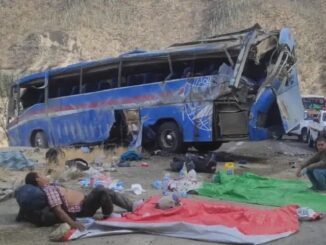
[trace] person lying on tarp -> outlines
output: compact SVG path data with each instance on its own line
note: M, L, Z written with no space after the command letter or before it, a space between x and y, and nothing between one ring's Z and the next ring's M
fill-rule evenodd
M301 176L303 171L302 170L306 168L306 173L308 177L312 184L312 189L315 190L326 190L326 135L322 134L317 138L316 143L316 147L318 152L311 158L299 167L296 174L299 178Z
M103 218L109 217L113 211L113 204L114 204L128 211L132 211L140 205L142 201L133 202L120 193L117 193L112 190L101 187L96 187L86 196L82 193L78 191L51 184L48 178L36 172L29 172L25 178L25 183L28 184L40 187L46 194L49 207L61 221L67 223L72 227L82 231L85 229L82 224L74 219L78 217L92 217L100 207L102 210Z

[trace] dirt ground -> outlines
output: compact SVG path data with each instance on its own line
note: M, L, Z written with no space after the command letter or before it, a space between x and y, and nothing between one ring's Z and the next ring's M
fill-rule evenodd
M282 178L296 178L295 173L296 169L290 167L289 162L294 161L298 163L309 157L314 152L305 145L294 139L289 138L281 141L246 142L228 143L223 145L219 150L221 152L227 152L242 159L246 159L249 162L241 168L236 168L236 173L241 173L247 171L267 176ZM11 244L52 244L48 239L49 234L54 228L37 228L29 224L15 222L15 218L18 208L14 197L0 203L0 245ZM110 172L110 176L114 179L122 180L127 188L134 183L140 183L146 192L139 196L129 193L126 194L134 200L148 197L154 194L160 194L159 190L156 190L151 187L152 180L161 179L164 174L168 170L170 162L173 156L152 156L142 161L147 161L150 167L139 167L140 162L134 162L131 167L117 168L117 172ZM120 235L83 239L69 242L69 244L131 244L135 245L139 244L143 245L152 244L164 245L173 244L209 244L209 243L183 239L143 234L133 234L129 235ZM309 244L325 244L324 235L326 231L326 219L314 222L303 222L298 233L286 238L269 243L281 245L290 244L302 245ZM107 152L95 151L90 154L83 153L78 150L73 152L72 156L76 156L83 157L89 161L99 156L109 162L115 160L112 156L113 152ZM37 165L39 169L44 168L44 151L35 152L33 149L25 149L24 152L30 158L38 161ZM16 182L24 177L25 172L17 172L11 171L5 173L8 179ZM76 179L63 182L63 184L87 192L86 190L82 190ZM199 180L206 181L210 180L211 174L198 173ZM4 177L4 171L0 177L0 182ZM116 155L121 152L115 152Z

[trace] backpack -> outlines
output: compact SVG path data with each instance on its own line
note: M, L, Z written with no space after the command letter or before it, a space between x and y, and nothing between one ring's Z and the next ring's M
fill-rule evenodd
M15 191L15 197L18 204L20 208L19 212L16 218L16 221L27 221L32 223L38 226L51 226L57 223L60 223L60 220L56 216L50 209L48 206L47 197L43 190L36 186L27 184L22 186Z
M170 163L170 167L172 171L179 172L182 168L185 163L188 172L192 169L193 169L197 172L214 173L216 168L217 162L215 154L201 155L188 153L184 156L178 157L174 157L172 161Z

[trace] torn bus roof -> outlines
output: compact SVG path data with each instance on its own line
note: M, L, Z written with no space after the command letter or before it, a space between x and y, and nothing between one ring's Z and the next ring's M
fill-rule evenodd
M223 57L226 56L225 51L227 50L232 57L237 56L243 45L245 37L253 31L258 32L253 42L253 46L250 50L249 58L253 58L257 61L256 57L259 57L273 48L277 45L277 39L280 32L278 31L265 31L255 25L252 28L237 32L211 37L210 38L186 43L175 44L165 49L153 51L136 50L125 53L117 57L111 57L100 60L92 61L85 61L64 67L56 68L26 76L17 81L15 84L22 85L34 80L43 79L47 76L51 76L64 73L69 73L100 66L119 64L121 60L125 62L132 61L145 61L149 59L158 59L177 58L180 56L195 55L205 55L221 53ZM260 44L265 42L265 45Z

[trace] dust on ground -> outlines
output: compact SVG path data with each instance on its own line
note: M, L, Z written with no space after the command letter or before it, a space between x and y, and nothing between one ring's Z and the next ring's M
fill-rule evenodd
M235 173L240 173L248 171L258 174L272 177L283 178L296 178L295 173L296 169L291 167L288 163L294 161L298 163L303 161L313 154L313 150L308 148L305 144L299 142L293 139L287 139L282 141L242 142L224 144L218 151L229 153L235 157L246 160L249 163L236 168ZM151 183L157 179L161 179L165 172L169 171L169 165L174 155L168 156L154 156L144 155L148 158L138 162L132 162L132 167L125 167L117 168L117 172L108 172L112 179L117 179L121 180L125 183L125 187L129 188L132 183L139 183L147 191L139 196L126 192L127 196L134 200L142 198L146 198L152 195L160 194L160 191L152 188ZM11 198L0 203L0 244L53 244L48 239L49 234L54 228L36 228L35 226L25 223L16 223L15 219L18 209L15 198ZM58 164L49 166L46 162L44 156L46 151L27 148L22 150L29 159L36 161L36 169L46 172L51 168L52 169L51 176L59 176L64 168L64 160L79 157L91 162L101 158L105 168L116 160L125 149L121 148L113 150L106 151L100 148L96 148L90 153L84 153L79 149L64 149L65 155ZM139 244L143 245L150 244L158 244L165 245L178 243L190 245L195 244L209 244L209 243L184 239L174 238L144 234L132 234L128 235L122 235L83 239L69 242L69 244ZM272 242L269 244L295 244L299 245L310 244L325 244L324 239L324 232L326 228L326 220L312 222L302 222L300 232L287 238ZM0 170L0 181L5 181L11 184L22 181L27 171L14 171ZM62 184L80 190L86 193L87 189L82 189L78 183L78 179L66 181ZM200 181L211 181L212 174L200 173L198 175ZM150 167L141 167L140 163L146 161Z

